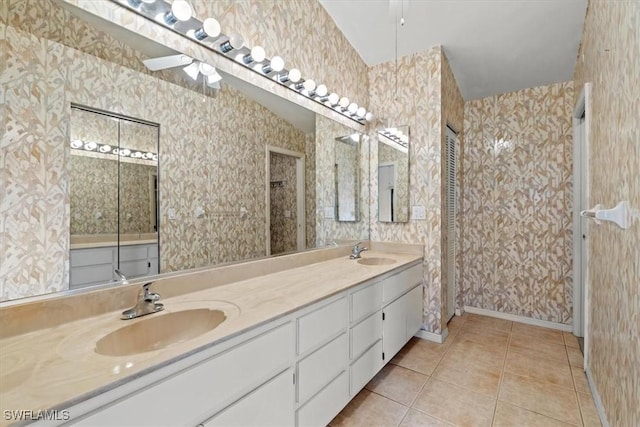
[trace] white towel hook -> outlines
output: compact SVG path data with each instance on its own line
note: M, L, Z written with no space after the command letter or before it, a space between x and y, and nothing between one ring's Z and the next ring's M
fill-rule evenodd
M621 201L615 208L609 209L601 209L599 204L593 208L588 210L583 210L580 214L582 217L591 218L598 224L602 221L607 221L612 222L622 229L628 229L630 226L634 217L636 217L629 208L627 201Z

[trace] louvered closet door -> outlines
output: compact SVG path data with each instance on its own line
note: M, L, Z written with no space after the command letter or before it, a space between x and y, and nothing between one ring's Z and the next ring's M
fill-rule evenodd
M457 137L453 130L447 126L446 131L446 193L447 215L447 260L446 264L447 272L447 321L451 319L455 312L456 284L456 213L457 205L456 182L457 159L456 146Z

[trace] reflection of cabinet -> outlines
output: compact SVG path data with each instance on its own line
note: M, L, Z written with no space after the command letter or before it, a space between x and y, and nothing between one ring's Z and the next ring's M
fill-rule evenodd
M71 408L71 414L87 414L71 421L72 425L128 425L151 426L171 425L228 426L326 426L413 335L420 328L422 311L421 265L415 265L398 273L374 280L337 294L187 357L148 375L143 375L117 389L98 396L85 409Z
M70 289L107 283L114 278L114 271L118 266L118 246L106 246L102 247L71 249L70 254ZM129 278L158 274L159 270L158 255L158 247L156 243L120 246L120 270Z

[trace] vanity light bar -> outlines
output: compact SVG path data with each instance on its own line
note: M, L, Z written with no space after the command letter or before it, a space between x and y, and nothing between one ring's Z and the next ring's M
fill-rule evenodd
M158 157L157 153L149 152L145 152L141 150L136 150L120 147L113 147L107 144L101 144L91 141L84 141L75 139L70 142L70 147L76 150L100 153L123 157L127 157L136 159L153 161L157 161Z
M213 18L207 18L203 22L193 16L193 9L187 0L174 0L172 4L164 0L110 0L193 41L210 50L235 60L240 65L301 94L307 98L335 111L344 116L361 124L372 121L374 117L372 113L352 102L345 97L341 98L335 93L328 95L329 91L325 85L317 85L312 78L302 79L300 71L294 68L290 70L285 69L283 60L279 55L269 59L262 47L258 46L251 48L245 46L244 40L240 34L232 33L228 36L220 31L220 24Z

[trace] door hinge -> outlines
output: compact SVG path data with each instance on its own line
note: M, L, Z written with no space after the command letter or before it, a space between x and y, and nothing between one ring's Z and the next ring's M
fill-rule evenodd
M385 314L386 313L382 312L382 319L384 322L385 318Z
M382 356L382 360L385 360L385 354L383 351Z

